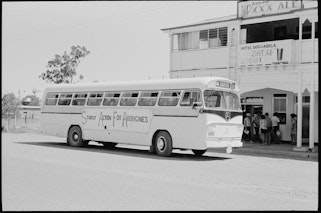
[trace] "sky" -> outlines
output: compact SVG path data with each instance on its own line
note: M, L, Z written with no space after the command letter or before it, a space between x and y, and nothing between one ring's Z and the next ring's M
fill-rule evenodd
M33 88L40 91L36 94L41 98L44 87L51 85L38 77L46 68L47 62L54 58L55 54L62 55L65 51L70 52L71 46L76 45L84 46L91 52L80 63L77 69L77 73L84 75L83 83L93 82L128 81L169 78L169 35L160 29L190 24L208 19L236 14L237 10L236 1L111 1L87 1L27 2L2 2L2 64L1 71L2 95L13 92L19 97L19 90L21 98L32 93Z

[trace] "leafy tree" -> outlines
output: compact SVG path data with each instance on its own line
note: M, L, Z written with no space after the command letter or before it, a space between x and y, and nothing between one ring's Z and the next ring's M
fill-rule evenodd
M83 45L82 47L78 45L77 46L73 46L71 47L71 51L69 54L65 51L63 55L60 55L56 54L54 58L47 63L46 70L38 77L48 82L56 84L65 83L72 83L74 79L74 78L77 74L76 69L83 58L85 58L90 52ZM79 75L79 80L83 79L83 75Z
M37 96L33 95L28 95L22 99L22 105L35 106L40 106L40 100Z
M9 94L5 94L2 98L2 118L10 118L10 116L15 114L18 113L18 106L20 105L19 100L15 97L14 93L7 93Z

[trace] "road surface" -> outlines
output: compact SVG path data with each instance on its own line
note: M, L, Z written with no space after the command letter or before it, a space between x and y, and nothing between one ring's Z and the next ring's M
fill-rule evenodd
M173 157L160 157L148 152L148 148L122 145L110 150L104 148L95 142L91 142L88 148L74 148L67 145L64 139L55 137L29 133L19 134L2 133L2 210L20 211L25 210L63 211L94 210L318 210L318 162L303 161L206 152L204 157L195 157L191 151L174 151Z

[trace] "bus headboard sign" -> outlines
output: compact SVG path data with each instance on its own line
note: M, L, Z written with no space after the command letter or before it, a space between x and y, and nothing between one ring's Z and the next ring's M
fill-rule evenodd
M219 87L231 89L235 89L235 83L231 83L222 81L216 81L216 87Z
M119 109L86 109L81 114L81 121L85 129L98 129L102 128L103 129L120 131L123 130L135 132L147 132L149 128L151 121L152 115L149 110Z

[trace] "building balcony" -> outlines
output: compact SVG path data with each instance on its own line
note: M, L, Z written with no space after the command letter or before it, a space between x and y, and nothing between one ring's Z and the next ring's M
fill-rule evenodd
M237 46L227 46L214 48L177 51L171 53L171 71L205 70L231 68L242 68L262 66L292 65L296 65L312 63L318 63L318 39L311 39L299 40L289 39L287 40L282 40L245 44L241 44Z

